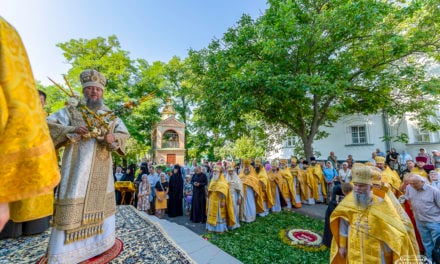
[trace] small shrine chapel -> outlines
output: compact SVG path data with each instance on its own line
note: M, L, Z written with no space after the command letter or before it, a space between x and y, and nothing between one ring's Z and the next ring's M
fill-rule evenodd
M153 128L152 137L152 148L153 160L158 164L166 163L184 165L185 151L184 145L185 139L185 124L175 118L176 113L171 100L167 100L167 103L161 113L161 121Z

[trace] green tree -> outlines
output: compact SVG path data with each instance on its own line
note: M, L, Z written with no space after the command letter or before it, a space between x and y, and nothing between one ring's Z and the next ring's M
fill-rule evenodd
M163 79L160 75L164 69L160 62L156 62L151 65L143 59L133 60L129 57L129 52L121 49L119 41L114 35L107 38L99 37L92 39L73 39L67 42L57 44L63 51L63 55L71 66L67 74L69 81L75 87L77 91L81 91L79 79L79 74L85 69L95 69L101 72L107 79L106 89L104 95L105 104L118 113L123 120L136 143L130 145L137 145L136 153L129 153L133 157L140 153L144 153L150 144L151 140L150 133L154 124L160 120L159 112L159 108L162 102L159 97L142 103L142 98L154 91L158 97L162 95ZM132 102L137 106L132 109L128 109L121 107L128 102Z
M233 149L234 156L237 158L243 159L247 159L259 157L263 157L264 153L264 149L261 147L259 145L252 137L242 136L242 137L236 140Z
M53 85L45 86L38 82L37 81L37 85L38 89L46 93L46 104L44 108L48 114L54 113L55 112L65 106L65 99L66 95L59 89Z
M411 112L422 122L426 121L438 99L439 79L426 74L427 70L421 62L422 58L440 59L437 52L440 46L439 28L440 14L437 1L387 1L365 0L358 1L340 0L333 1L323 0L269 0L270 6L263 16L255 20L245 15L219 39L213 40L208 47L199 51L189 51L194 72L199 80L197 95L199 102L196 112L202 113L203 122L209 127L234 133L245 130L243 114L251 113L263 121L287 129L288 134L297 135L303 143L305 156L309 157L313 154L312 144L314 140L325 135L319 128L330 125L344 115L355 113L375 113L384 108L391 116Z

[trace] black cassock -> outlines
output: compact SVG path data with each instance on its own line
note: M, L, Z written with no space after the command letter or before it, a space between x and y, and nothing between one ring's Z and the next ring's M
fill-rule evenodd
M179 169L179 173L175 174L173 173L169 181L169 189L168 196L169 196L167 209L168 215L169 217L173 217L182 216L183 214L183 180Z
M335 185L332 192L332 197L325 214L325 222L323 240L322 244L323 244L329 248L331 247L331 243L333 236L330 229L330 218L332 213L335 209L337 207L338 203L336 199L336 195L343 196L344 194L342 193L341 186L339 185Z
M190 219L193 222L197 223L202 222L206 222L206 193L205 188L207 184L207 178L205 174L203 173L199 173L201 174L194 174L192 178L191 183L193 186L193 193L191 210ZM201 185L197 186L194 186L195 181L196 182L197 182Z

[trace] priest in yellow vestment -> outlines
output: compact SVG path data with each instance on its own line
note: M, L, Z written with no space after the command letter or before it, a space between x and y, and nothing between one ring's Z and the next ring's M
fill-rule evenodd
M290 171L294 181L294 186L296 197L295 207L299 208L300 206L301 208L301 201L304 196L303 193L305 190L306 185L302 171L299 167L297 162L298 162L297 158L292 156L291 160Z
M271 161L271 170L269 170L267 174L269 179L269 190L274 201L274 203L271 209L271 212L281 212L282 209L281 204L281 197L285 200L289 197L287 192L287 194L282 192L284 191L282 190L286 190L285 184L286 184L278 169L278 165L276 160Z
M310 161L310 165L307 169L307 183L310 189L309 188L309 193L311 197L309 197L309 204L314 204L315 202L322 203L327 195L326 190L326 186L321 165L316 162L316 158L311 156Z
M52 214L53 189L60 180L59 171L55 151L45 119L46 115L41 105L35 82L27 55L20 37L13 27L0 16L0 171L2 172L0 188L0 231L10 216L13 221L20 222L41 218ZM48 202L40 203L39 197ZM10 203L11 209L10 215L8 203Z
M246 222L253 222L256 218L256 214L264 212L263 201L263 197L260 182L256 173L255 169L251 166L250 158L243 161L243 166L240 172L239 177L243 184L243 188L244 200L241 204L240 211L240 217L241 221Z
M259 212L259 216L263 217L269 214L269 209L272 208L274 203L272 193L270 192L269 179L266 170L264 166L262 166L261 159L255 159L255 169L260 182L262 193L262 198L263 202L264 212L260 213Z
M354 187L352 193L345 197L332 214L330 218L330 225L333 236L330 257L330 263L394 263L398 260L404 261L417 258L419 253L406 229L406 228L388 195L383 196L383 198L374 195L372 191L372 181L373 171L369 168L365 166L357 166L353 168L352 174Z
M296 200L296 194L294 180L289 168L287 166L287 160L285 159L281 159L280 161L279 170L281 175L285 181L283 193L285 194L284 196L286 204L287 204L285 208L287 210L291 210L293 205L296 209L297 208L301 207L301 202Z
M376 162L376 167L380 169L381 171L381 181L390 187L392 192L397 197L401 197L399 196L403 194L400 191L401 181L399 176L396 171L392 170L390 167L385 164L385 158L380 156L376 156L375 160Z
M229 187L228 183L223 174L221 165L216 165L213 170L213 175L209 185L208 192L207 216L206 229L213 232L222 233L228 230L228 227L233 227L236 223L233 201L231 193Z

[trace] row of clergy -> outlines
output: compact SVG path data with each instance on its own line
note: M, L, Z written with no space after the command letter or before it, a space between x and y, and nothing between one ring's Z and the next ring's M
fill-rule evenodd
M263 217L272 212L277 212L299 208L304 204L315 204L315 202L323 202L327 194L326 184L321 166L315 159L311 159L310 165L304 161L302 170L298 165L296 158L292 158L289 167L287 159L276 160L272 161L270 170L267 172L260 159L256 159L253 167L249 159L245 159L238 175L231 164L224 168L219 163L215 166L208 190L208 213L207 230L221 232L239 227L241 222L254 222L257 215ZM381 166L382 162L379 159L377 165L381 171L382 182L390 188L392 192L399 196L400 179L397 173L386 166Z
M210 231L223 232L229 229L234 229L240 226L240 221L247 222L251 222L255 221L257 214L262 217L266 216L270 212L279 212L283 209L288 210L301 207L302 199L308 203L313 203L316 201L323 201L323 195L326 195L323 181L322 170L319 164L313 163L310 167L304 166L302 171L297 164L296 159L292 159L291 167L287 167L287 160L281 160L279 163L273 160L271 169L267 172L259 159L255 160L255 167L251 165L251 161L248 159L244 161L238 176L233 165L229 165L225 168L222 168L221 164L217 164L214 168L208 190L207 229Z

